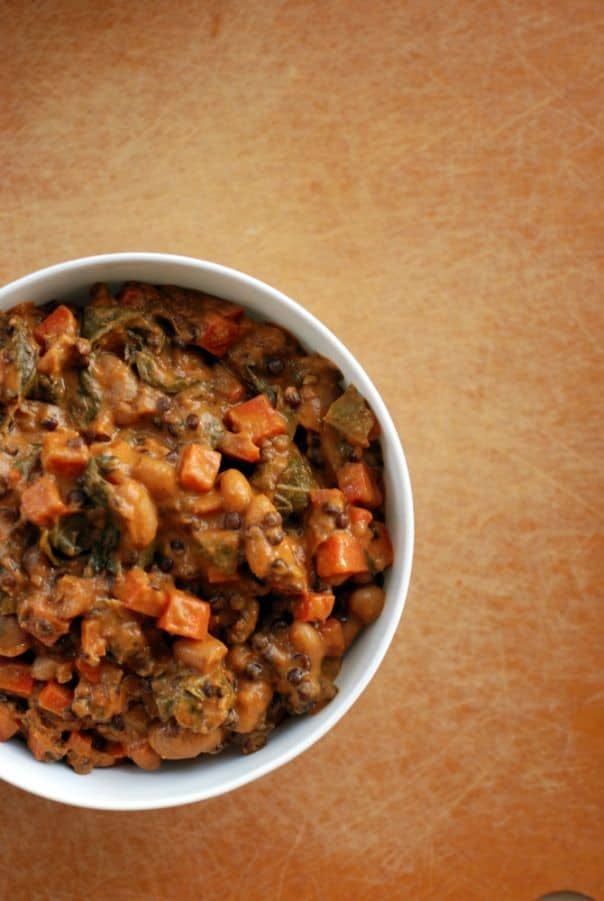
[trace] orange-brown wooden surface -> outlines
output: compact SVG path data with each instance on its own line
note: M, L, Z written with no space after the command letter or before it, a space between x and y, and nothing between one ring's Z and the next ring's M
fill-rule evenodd
M0 4L0 282L65 258L112 250L155 249L210 258L253 273L301 300L347 343L384 393L406 447L415 491L418 542L411 590L401 628L378 675L354 709L319 745L281 770L228 796L173 811L126 814L81 811L45 802L0 782L0 896L7 899L474 899L529 899L564 887L604 897L603 457L604 231L604 8L600 0L268 0L158 3L11 0Z

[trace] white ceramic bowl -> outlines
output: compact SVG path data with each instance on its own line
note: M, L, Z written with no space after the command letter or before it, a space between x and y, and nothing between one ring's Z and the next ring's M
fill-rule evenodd
M390 644L402 614L410 578L414 531L411 487L405 458L394 426L381 397L356 359L326 327L292 299L253 277L215 263L179 256L155 253L120 253L71 260L35 272L0 288L0 310L25 301L41 303L54 299L69 300L86 297L88 287L99 280L114 284L127 280L174 284L197 289L244 304L251 312L287 328L307 347L333 360L367 399L381 424L387 498L387 521L395 550L394 564L386 578L386 603L381 617L361 634L347 653L337 682L339 689L337 696L317 715L291 719L276 729L263 749L247 757L235 751L191 761L163 765L159 771L149 773L131 766L95 770L87 776L79 776L64 764L41 764L19 741L0 742L0 777L16 786L49 799L83 807L116 810L153 809L189 803L225 793L262 776L294 758L327 733L349 709L373 677Z

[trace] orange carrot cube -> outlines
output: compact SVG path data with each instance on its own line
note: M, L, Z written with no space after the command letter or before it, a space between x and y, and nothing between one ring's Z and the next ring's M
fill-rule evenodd
M74 695L71 689L54 681L48 681L38 696L38 706L45 710L60 716L65 714L71 707Z
M142 569L138 567L134 567L118 577L115 582L113 588L114 594L127 608L146 615L154 617L161 616L165 608L167 600L165 591L153 588L148 574Z
M21 496L21 513L23 518L41 527L49 526L68 511L68 507L63 503L53 476L43 476L38 479L30 486L24 490Z
M31 674L31 667L26 664L0 662L0 691L2 691L22 697L28 697L32 692L34 685L34 680Z
M365 463L347 463L337 473L338 485L349 502L369 507L378 507L382 501L382 496L371 471Z
M41 454L41 461L44 469L48 472L66 475L78 475L85 469L90 457L89 449L77 431L70 429L57 429L56 431L45 434Z
M272 407L265 394L260 394L253 398L232 408L226 415L227 424L236 432L247 432L253 442L257 444L266 439L287 432L287 422L284 416Z
M334 606L335 598L332 592L307 592L296 603L294 609L294 618L305 622L318 621L325 621L329 616Z
M256 463L260 458L260 452L259 448L253 441L250 435L244 432L236 433L225 431L221 437L217 446L220 451L226 455L247 462Z
M75 662L75 667L82 678L93 684L98 684L101 680L103 670L102 666L98 665L94 666L79 658Z
M20 727L16 712L11 708L7 706L0 706L0 742L7 741L17 733Z
M72 312L65 305L59 305L56 309L45 318L34 330L34 338L41 344L45 344L47 340L57 336L66 336L75 337L77 333L77 322Z
M214 485L219 470L221 459L221 454L209 448L199 444L189 444L182 450L179 467L178 476L180 485L185 489L203 493L209 491Z
M215 356L223 356L232 344L236 341L240 334L241 328L233 318L228 318L214 311L207 311L204 316L204 327L201 336L196 340L196 344Z
M358 574L368 572L368 565L363 547L357 538L344 531L335 531L320 545L316 552L316 567L319 578L331 580Z
M346 500L342 492L338 489L329 489L322 488L318 489L311 489L309 493L311 504L316 507L321 507L325 504L329 504L338 509L345 509Z
M174 587L167 590L167 605L162 616L157 623L159 627L170 633L200 640L208 634L210 611L210 604Z

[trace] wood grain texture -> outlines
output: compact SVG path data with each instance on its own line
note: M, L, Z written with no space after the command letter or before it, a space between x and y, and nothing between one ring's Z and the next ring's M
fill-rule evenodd
M210 258L253 273L296 297L344 340L374 378L395 418L408 455L416 499L417 547L411 593L401 628L380 672L350 714L319 745L275 774L225 797L174 811L118 815L67 809L0 784L0 872L3 897L14 899L352 899L529 899L566 887L600 898L604 893L603 472L602 420L604 313L604 10L600 0L331 0L94 3L81 0L0 4L2 282L61 259L111 250L156 249Z

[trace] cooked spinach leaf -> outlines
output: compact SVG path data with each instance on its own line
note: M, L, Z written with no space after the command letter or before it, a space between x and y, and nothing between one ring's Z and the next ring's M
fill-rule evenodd
M148 352L142 351L137 351L134 355L134 364L140 378L153 387L161 390L169 394L176 394L194 384L195 380L176 377L167 369L162 365L161 361Z
M341 396L331 404L323 421L339 432L348 441L352 444L367 447L369 443L369 436L376 424L375 417L362 396L353 385L349 385Z
M108 454L103 454L99 456L91 459L88 463L84 472L79 481L80 487L92 503L96 506L104 508L108 508L110 504L110 498L112 490L112 486L107 482L103 476L117 465L117 459Z
M112 520L108 520L105 526L97 537L89 559L89 568L93 574L97 574L101 572L107 572L113 575L117 574L119 568L119 564L115 552L119 544L121 534L119 529Z
M286 468L282 472L276 485L273 500L278 511L284 516L300 512L305 509L309 501L309 492L316 485L310 465L304 456L294 447L289 458Z
M40 399L52 404L59 405L62 403L66 389L65 380L61 377L44 374L39 374L37 380L37 387L36 394Z
M7 334L4 335L5 342L0 354L0 402L6 403L24 397L33 386L36 374L38 355L38 348L26 324L18 319L10 320Z
M81 369L78 378L79 391L73 401L71 412L77 421L83 425L88 425L95 419L99 412L102 404L102 393L99 384L88 369Z
M66 557L73 558L91 549L94 541L93 530L91 522L84 514L73 514L61 518L57 523L48 533L48 542L54 551Z

